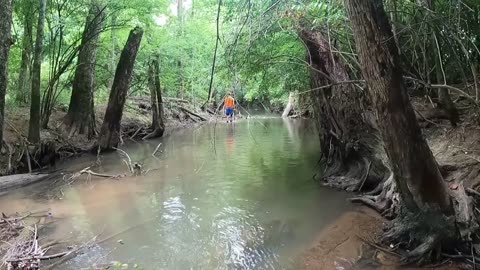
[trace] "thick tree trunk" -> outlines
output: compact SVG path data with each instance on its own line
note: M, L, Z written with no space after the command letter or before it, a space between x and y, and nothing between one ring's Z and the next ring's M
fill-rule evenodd
M40 88L42 55L43 47L44 25L45 16L46 8L46 0L39 0L39 5L38 18L36 39L35 46L34 56L32 70L32 77L31 100L30 114L29 127L29 133L28 137L31 143L38 143L40 140Z
M104 18L104 7L94 0L93 0L86 21L79 52L73 83L72 93L68 112L64 120L64 122L69 129L69 136L76 134L85 134L90 140L95 134L94 96L93 98L95 82L95 69L98 40Z
M164 116L164 110L161 90L159 72L159 64L157 59L153 59L149 64L148 75L148 85L150 90L151 96L152 120L152 132L143 138L146 139L157 137L161 137L165 131Z
M295 101L295 97L293 92L290 92L288 102L282 114L282 118L284 118L288 117L290 113L293 109L293 106Z
M22 55L20 68L17 86L18 87L17 91L15 95L15 100L20 104L27 104L28 100L28 95L31 88L30 80L31 62L31 56L33 48L32 30L33 26L33 15L31 1L28 0L23 3L24 7L24 22L23 20L24 31L22 39Z
M369 95L376 113L377 122L398 188L405 207L412 212L428 209L437 209L450 216L453 210L448 192L435 160L416 120L414 111L408 97L403 79L403 75L396 47L382 1L370 0L346 0L347 11L350 18L363 75L367 82Z
M372 113L365 110L368 104L365 92L357 87L352 83L348 83L350 79L347 68L339 57L331 53L329 40L318 30L303 26L299 33L308 50L306 60L311 64L310 73L311 88L316 90L310 91L310 99L313 105L315 120L318 126L322 156L327 169L321 176L327 185L349 190L358 190L366 174L368 178L364 186L365 190L378 184L385 176L386 169L383 165L381 160L375 157L376 151L380 148L375 129L375 121L372 121ZM371 162L372 168L369 172L365 160Z
M10 47L12 44L11 33L12 11L12 0L0 0L0 18L2 18L0 21L0 149L2 148L3 142L3 132L5 101L5 97L8 81L8 74L7 70L8 66L8 60Z
M133 68L142 37L143 31L141 28L137 27L131 30L127 41L122 51L115 74L114 80L110 94L109 100L104 119L99 135L98 144L101 150L109 150L118 146L120 140L121 122L126 96L132 77Z

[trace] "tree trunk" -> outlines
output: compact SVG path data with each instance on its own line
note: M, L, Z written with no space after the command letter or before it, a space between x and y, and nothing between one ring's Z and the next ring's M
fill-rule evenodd
M282 118L284 118L288 117L290 113L293 109L293 105L295 101L295 98L293 92L290 92L288 102L285 108L283 113L282 114Z
M207 104L209 103L212 97L214 75L215 73L216 60L217 56L218 46L220 39L220 30L219 26L220 16L221 10L222 0L218 0L218 5L216 23L216 37L215 46L212 64L210 78L208 94L206 102L202 105L202 109L205 109Z
M157 59L153 59L149 64L148 75L148 85L150 90L151 96L152 120L152 130L154 131L143 138L146 139L157 137L161 137L165 131L164 116L164 110L161 90L159 74L159 64Z
M113 75L115 68L116 64L117 52L118 51L117 32L115 28L117 24L117 12L112 12L114 13L110 14L111 18L111 25L113 26L110 32L111 41L110 56L108 68L109 73ZM109 89L111 89L113 82L113 76L109 76L107 87Z
M4 117L5 97L8 81L8 60L10 47L12 44L11 34L12 12L12 0L0 0L0 18L2 18L0 21L0 151L3 144L3 131Z
M72 93L68 112L64 120L65 125L69 128L69 136L76 134L85 134L90 140L95 134L95 121L93 96L95 81L95 69L98 40L104 18L104 8L97 1L93 0L86 21L79 52L73 83Z
M22 53L21 62L18 80L17 87L18 87L17 91L15 95L15 100L20 104L27 104L28 100L28 94L31 88L30 81L31 59L33 41L32 37L33 19L32 5L31 1L28 0L23 3L24 21L23 20L24 31L22 39Z
M183 66L183 58L181 53L177 62L178 74L179 86L179 90L177 93L177 97L181 99L184 99L185 95L185 87ZM177 37L180 41L181 40L183 35L183 31L184 13L183 0L177 0L177 14L178 22Z
M372 113L363 109L369 105L365 92L357 87L352 83L341 83L350 81L349 72L346 66L338 55L332 54L329 39L318 29L311 29L311 27L301 27L299 35L308 49L306 61L311 64L310 73L310 85L312 89L323 88L309 92L313 108L313 113L318 129L323 162L327 167L320 176L326 185L353 191L358 190L362 183L363 178L367 175L364 191L377 185L382 181L387 170L380 159L375 156L379 145ZM372 169L367 173L369 169L365 160L371 162Z
M118 146L120 140L121 122L126 96L132 77L133 68L142 37L143 31L141 28L137 27L131 30L127 41L121 53L115 74L114 80L110 94L108 104L98 140L98 145L101 150L109 150Z
M44 25L45 16L46 8L46 0L39 0L39 8L38 15L37 32L36 36L34 56L32 70L32 77L31 100L30 114L29 127L29 137L30 142L34 143L38 143L40 140L40 95L41 71L42 55L43 47Z
M384 10L382 1L370 0L346 0L347 10L353 31L363 75L367 82L369 94L376 112L377 122L399 191L405 207L412 212L417 212L421 209L425 210L429 207L437 209L448 215L452 215L452 206L446 187L434 158L416 120L413 108L409 100L403 79L403 72L401 68L397 50L392 34L391 28Z

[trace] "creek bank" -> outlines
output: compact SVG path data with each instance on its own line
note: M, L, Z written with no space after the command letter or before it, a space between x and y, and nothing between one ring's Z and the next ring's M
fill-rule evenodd
M480 198L480 194L478 190L480 186L480 129L475 108L467 106L460 107L462 120L457 127L452 127L447 117L429 101L421 98L412 98L412 102L424 135L435 158L439 165L443 178L452 194L465 190L468 195L460 201L454 196L455 203L461 206L466 202L473 202L473 205L478 205ZM352 201L369 207L382 215L385 222L394 217L398 210L399 200L398 194L392 189L390 177L378 186L373 185L369 182L377 182L373 170L369 171L369 165L361 172L362 178L351 177L347 174L342 177L332 178L319 176L317 180L324 185L357 193ZM380 243L381 246L375 248L376 252L383 248L390 252L389 243L380 241L377 235L382 233L381 229L382 221L378 222L363 211L338 220L332 227L338 226L347 234L358 230L347 224L349 220L356 220L361 231L365 230L372 243ZM301 261L313 260L312 264L322 264L317 268L304 265L306 269L336 269L334 265L334 258L327 262L323 260L324 254L338 249L336 244L332 244L327 248L319 248L316 255L313 248L302 256ZM370 268L354 268L363 263L358 251L364 245L364 241L358 240L347 244L337 243L341 246L348 246L351 250L338 250L339 256L348 261L347 267L337 269L368 269ZM347 238L341 235L339 240L333 232L325 233L323 231L319 234L319 238L313 246L320 246L326 241L334 242ZM447 264L435 269L458 269L448 263L464 263L465 255L458 256L458 262L452 259L452 255L443 254L441 262L447 261ZM399 263L394 262L397 268L383 266L375 269L416 269L411 266L403 268L398 268ZM378 224L378 226L361 226L362 223ZM383 263L376 257L374 261L370 258L370 262Z
M386 251L379 250L374 243L377 243L381 237L384 218L374 211L365 207L361 207L353 211L348 212L339 217L337 220L318 233L311 247L302 253L297 262L297 268L307 270L330 270L334 269L353 270L408 270L420 270L426 268L421 268L409 266L403 266L397 257ZM444 265L436 267L430 267L427 269L444 270L458 270L462 267L450 261Z
M55 170L56 162L68 159L90 151L97 141L96 137L89 139L83 135L72 135L67 133L63 121L66 114L67 108L63 107L57 107L51 117L48 129L41 130L41 141L39 145L30 144L27 138L28 130L28 108L18 107L6 110L5 126L3 147L0 156L0 176L10 175L12 179L17 178L21 180L26 177L14 176L18 174L34 173L39 171L50 172ZM150 97L132 97L127 99L121 123L121 144L138 141L151 132L152 116L150 103L145 101ZM165 132L162 136L166 136L179 129L192 127L211 119L211 115L201 111L187 101L174 98L164 98L165 122ZM106 105L100 105L95 108L96 127L100 128L104 116ZM22 186L31 181L7 181L9 184L2 188L4 180L0 180L0 191ZM32 181L36 181L38 177L32 174Z

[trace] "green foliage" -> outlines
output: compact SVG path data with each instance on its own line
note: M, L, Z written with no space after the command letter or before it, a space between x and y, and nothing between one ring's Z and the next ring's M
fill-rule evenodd
M345 16L342 0L267 1L261 0L223 0L220 14L219 47L213 86L215 98L220 99L227 90L234 90L237 99L248 102L267 102L278 105L285 104L289 91L303 91L309 89L309 60L298 34L299 27L316 27L327 33L332 42L331 48L350 68L353 77L360 77L349 23ZM217 36L216 21L218 0L194 0L193 8L190 0L184 0L182 17L177 15L177 0L117 0L113 1L98 0L105 4L107 16L100 38L97 56L95 104L106 103L118 59L129 32L135 26L141 26L145 33L137 59L130 95L148 95L146 74L148 59L159 56L161 67L161 83L165 96L180 96L200 105L207 99L215 43ZM459 4L441 0L436 1L436 11L428 11L416 1L398 0L387 0L386 5L398 32L401 51L409 73L428 82L432 72L433 60L426 57L425 40L432 28L436 32L442 52L442 59L448 82L468 81L472 77L470 64L478 63L480 52L479 2L474 0L463 1ZM69 104L71 90L71 82L75 68L76 56L69 64L68 59L79 45L90 0L48 0L44 58L42 73L42 89L55 88L55 104ZM20 67L25 15L37 16L31 6L37 5L37 0L20 0L14 2L13 35L16 41L11 50L9 62L9 86L7 96L7 104L13 105ZM55 80L56 73L65 62L67 66Z

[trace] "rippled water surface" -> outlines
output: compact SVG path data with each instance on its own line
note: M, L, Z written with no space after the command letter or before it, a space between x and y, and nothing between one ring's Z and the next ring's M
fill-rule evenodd
M312 181L319 155L318 137L310 123L298 120L264 119L239 120L236 124L217 123L178 132L166 138L146 143L132 143L123 148L134 160L144 164L144 169L152 169L146 176L113 180L81 177L70 186L57 187L58 183L43 183L16 191L0 198L0 208L4 212L51 209L53 223L43 232L46 236L78 242L87 242L97 235L99 239L110 238L57 269L93 269L91 265L114 261L141 266L145 269L295 269L293 263L296 256L309 245L317 233L348 208L344 194L321 188ZM94 169L106 173L117 174L126 171L121 157L117 152L102 156L101 166ZM96 157L83 157L64 165L71 171L83 169L96 161ZM152 153L160 142L159 152L153 158Z

